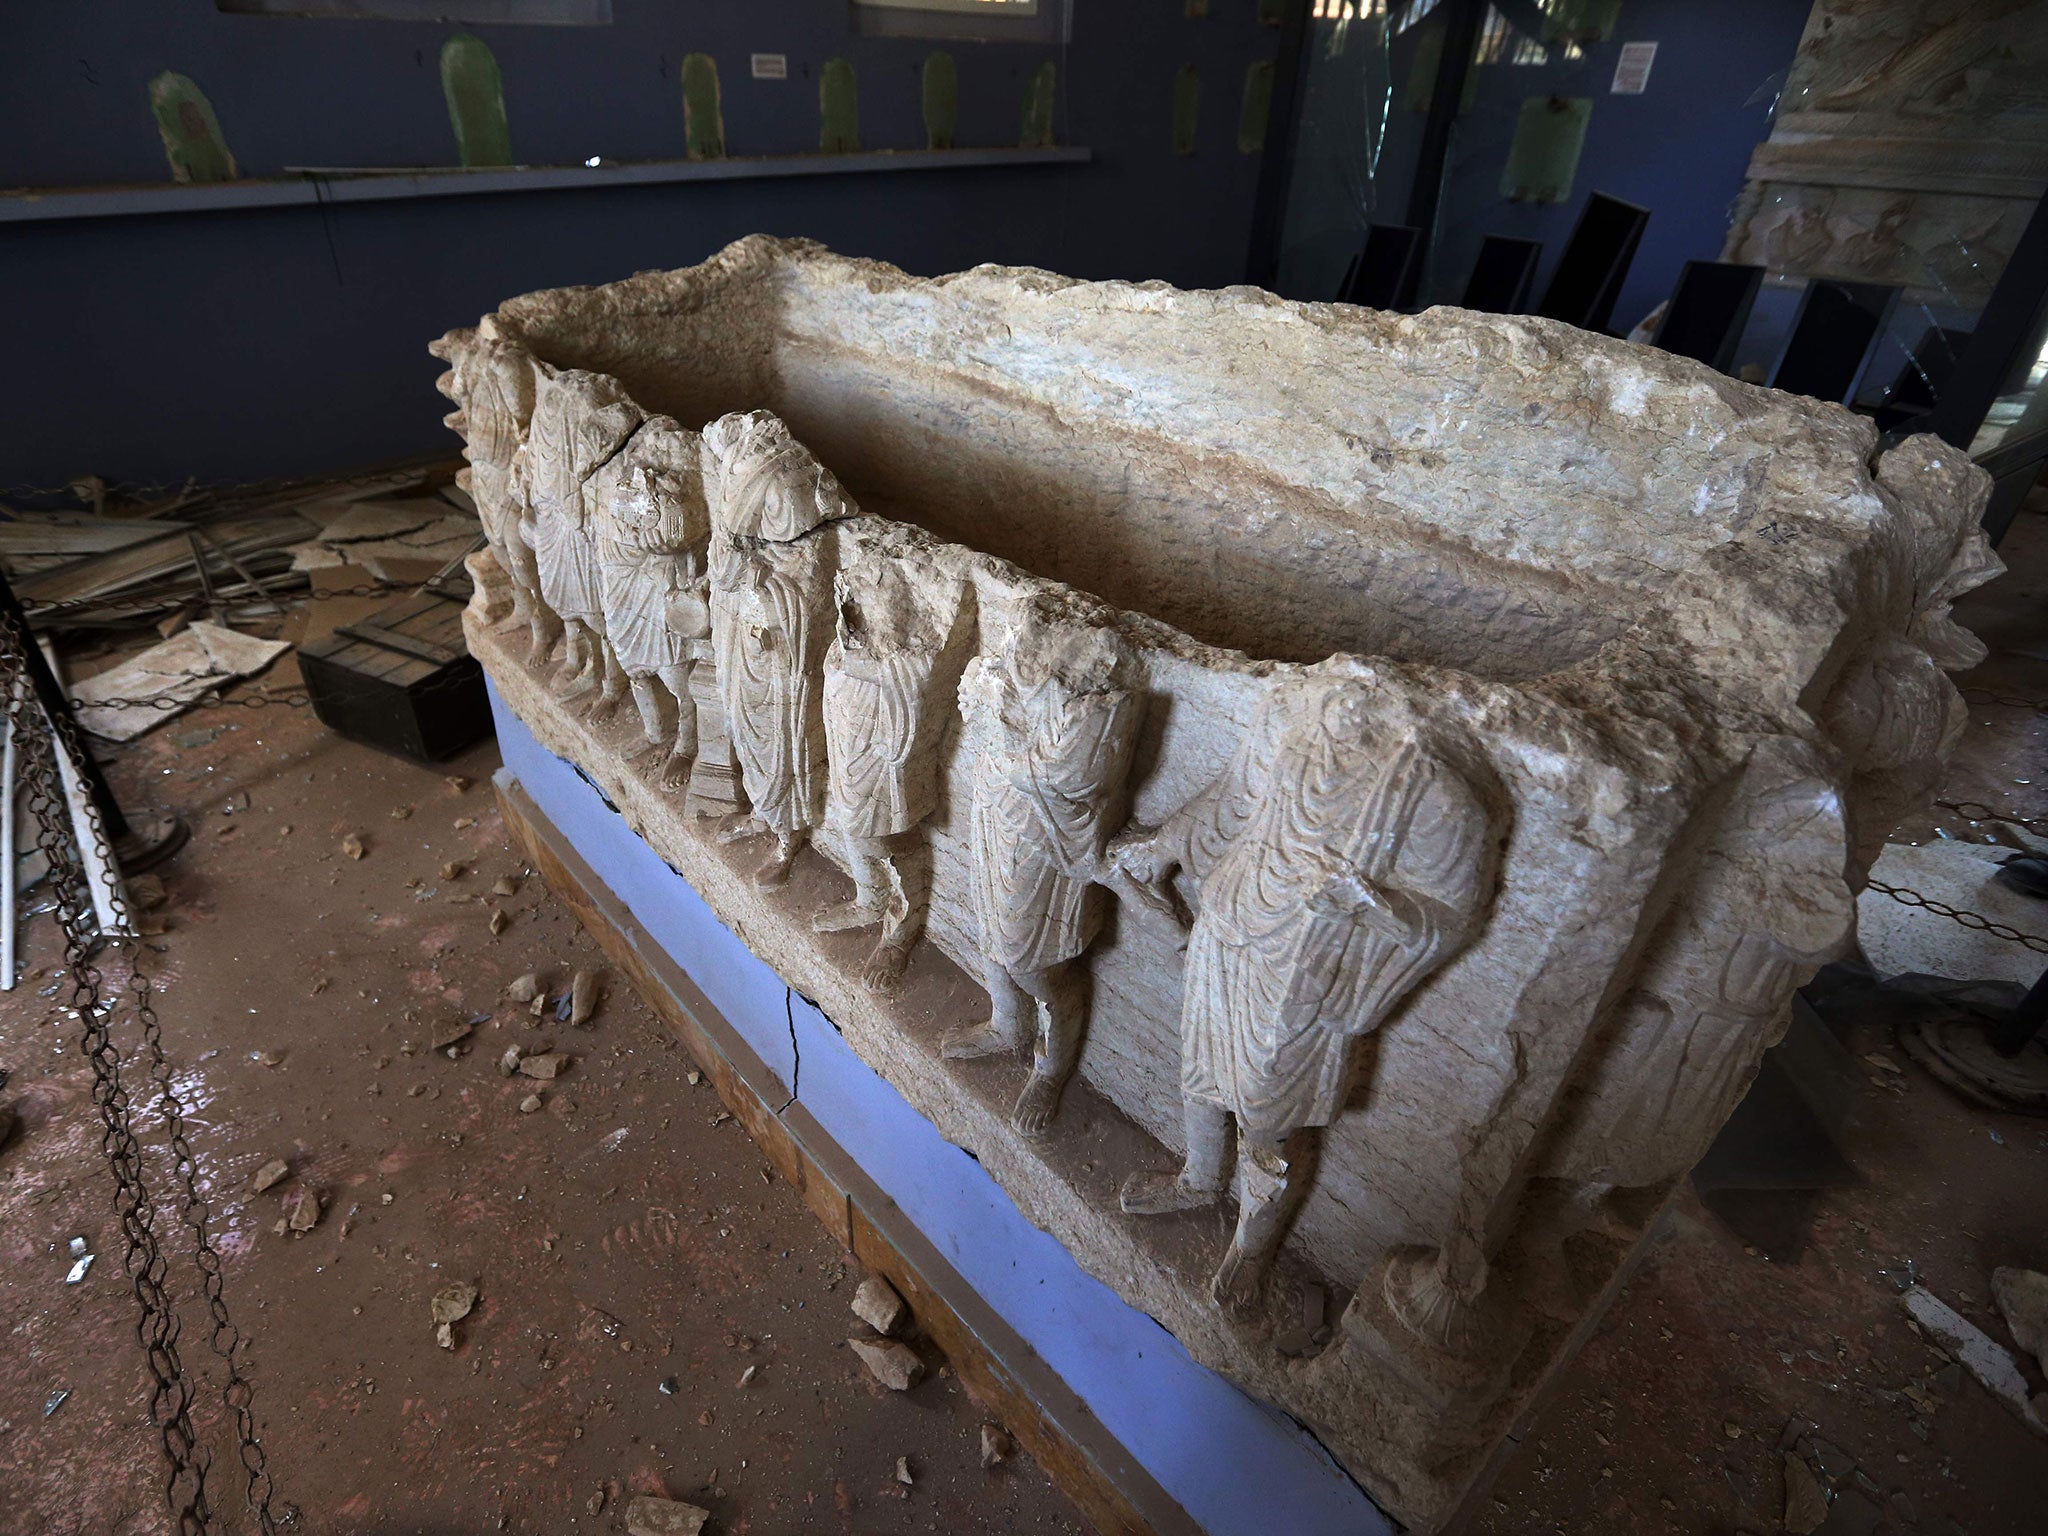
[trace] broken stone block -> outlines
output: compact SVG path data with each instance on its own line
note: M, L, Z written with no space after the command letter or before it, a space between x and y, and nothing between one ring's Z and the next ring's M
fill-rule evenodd
M531 1078L551 1081L569 1066L573 1058L567 1053L559 1051L547 1051L522 1057L518 1063L518 1073Z
M643 1495L633 1497L626 1506L625 1523L628 1536L697 1536L710 1517L710 1511L685 1502Z
M909 1323L911 1316L909 1307L885 1278L870 1275L858 1288L850 1305L854 1315L884 1337L896 1336Z
M906 1391L918 1383L924 1375L924 1363L915 1351L896 1340L855 1337L849 1340L849 1346L868 1368L875 1378L892 1391Z
M507 986L506 995L510 1001L522 1004L532 1003L541 993L542 986L537 973L529 972L518 977Z

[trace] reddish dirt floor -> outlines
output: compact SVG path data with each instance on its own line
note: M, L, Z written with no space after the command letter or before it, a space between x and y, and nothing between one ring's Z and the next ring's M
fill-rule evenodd
M509 850L488 786L492 748L428 770L337 740L300 708L199 710L107 756L124 803L180 811L196 836L170 866L153 962L167 1047L190 1108L235 1318L246 1332L266 1447L288 1529L377 1535L621 1531L624 1499L648 1491L707 1504L717 1533L1079 1532L1086 1523L1026 1457L980 1466L981 1411L943 1368L906 1395L886 1392L845 1347L858 1272L767 1165L647 1009L616 984L587 1028L531 1017L504 989L530 970L556 990L603 957ZM1987 1276L1998 1263L2048 1268L2048 1121L1975 1110L1908 1065L1904 1093L1870 1090L1848 1133L1860 1185L1826 1194L1799 1262L1773 1265L1682 1193L1650 1253L1480 1507L1483 1533L1773 1532L1782 1528L1784 1444L1824 1440L1836 1498L1825 1530L2016 1536L2048 1530L2048 1447L1909 1328L1892 1278L1906 1269L2002 1341ZM168 1532L109 1186L50 918L27 923L25 981L0 1001L0 1055L23 1126L0 1160L0 1530L24 1536ZM2005 551L2019 568L1965 610L2002 653L1967 681L1999 695L2048 699L2048 517L2026 513ZM2048 815L2039 712L1975 707L1953 792ZM211 1376L200 1423L217 1449L216 1498L246 1530ZM430 1298L459 1279L481 1289L450 1350L436 1347ZM566 1050L574 1063L552 1084L500 1074L511 1043ZM326 1201L310 1232L274 1230L302 1189ZM186 1307L185 1361L212 1369L196 1307ZM453 1056L429 1049L437 1029L476 1019ZM98 1257L80 1283L65 1284L75 1235ZM291 1164L282 1184L252 1194L255 1171L274 1157ZM1857 1056L1889 1048L1875 1033L1845 1042ZM190 1273L167 1208L174 1276Z

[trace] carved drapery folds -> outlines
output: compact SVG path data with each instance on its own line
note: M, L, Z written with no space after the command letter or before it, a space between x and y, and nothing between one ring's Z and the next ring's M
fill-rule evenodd
M1541 322L1438 311L1412 318L987 270L929 283L799 244L753 239L692 270L525 298L438 344L491 548L473 559L472 644L527 724L603 786L638 831L879 1070L1107 1284L1166 1323L1197 1357L1288 1408L1411 1525L1445 1518L1675 1180L1699 1157L1782 1030L1791 991L1851 939L1855 892L1890 827L1930 793L1961 716L1948 672L1980 654L1949 605L1998 569L1976 530L1984 477L1927 438L1884 453L1847 413L1743 387L1679 360ZM1274 1330L1325 1291L1338 1309L1284 1360Z

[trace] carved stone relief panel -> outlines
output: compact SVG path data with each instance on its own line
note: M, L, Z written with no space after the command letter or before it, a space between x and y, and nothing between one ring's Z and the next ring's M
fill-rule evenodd
M928 282L801 243L750 239L692 270L522 298L440 343L477 483L504 466L468 630L501 694L551 749L575 761L735 932L832 1017L850 1045L1096 1275L1211 1365L1300 1419L1400 1519L1423 1528L1448 1518L1781 1031L1791 990L1849 940L1856 888L1878 843L1933 785L1957 717L1947 670L1975 655L1947 606L1998 568L1973 530L1987 487L1958 453L1923 439L1879 457L1868 425L1835 408L1755 390L1673 357L1536 320L1435 312L1413 318L988 269Z

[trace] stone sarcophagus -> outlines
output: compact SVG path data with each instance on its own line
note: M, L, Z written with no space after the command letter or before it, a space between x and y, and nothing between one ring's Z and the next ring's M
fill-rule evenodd
M1976 527L1987 484L1959 453L1925 437L1880 454L1872 427L1843 410L1742 385L1689 362L1542 321L1437 309L1417 317L988 268L930 282L800 243L750 238L694 269L521 297L437 344L491 546L476 558L470 646L542 742L579 765L734 931L832 1018L851 1045L1098 1277L1215 1368L1306 1424L1391 1513L1424 1527L1446 1518L1614 1280L1671 1185L1702 1153L1783 1027L1792 990L1852 940L1853 892L1896 818L1928 797L1961 715L1946 673L1980 654L1948 606L1998 568Z

